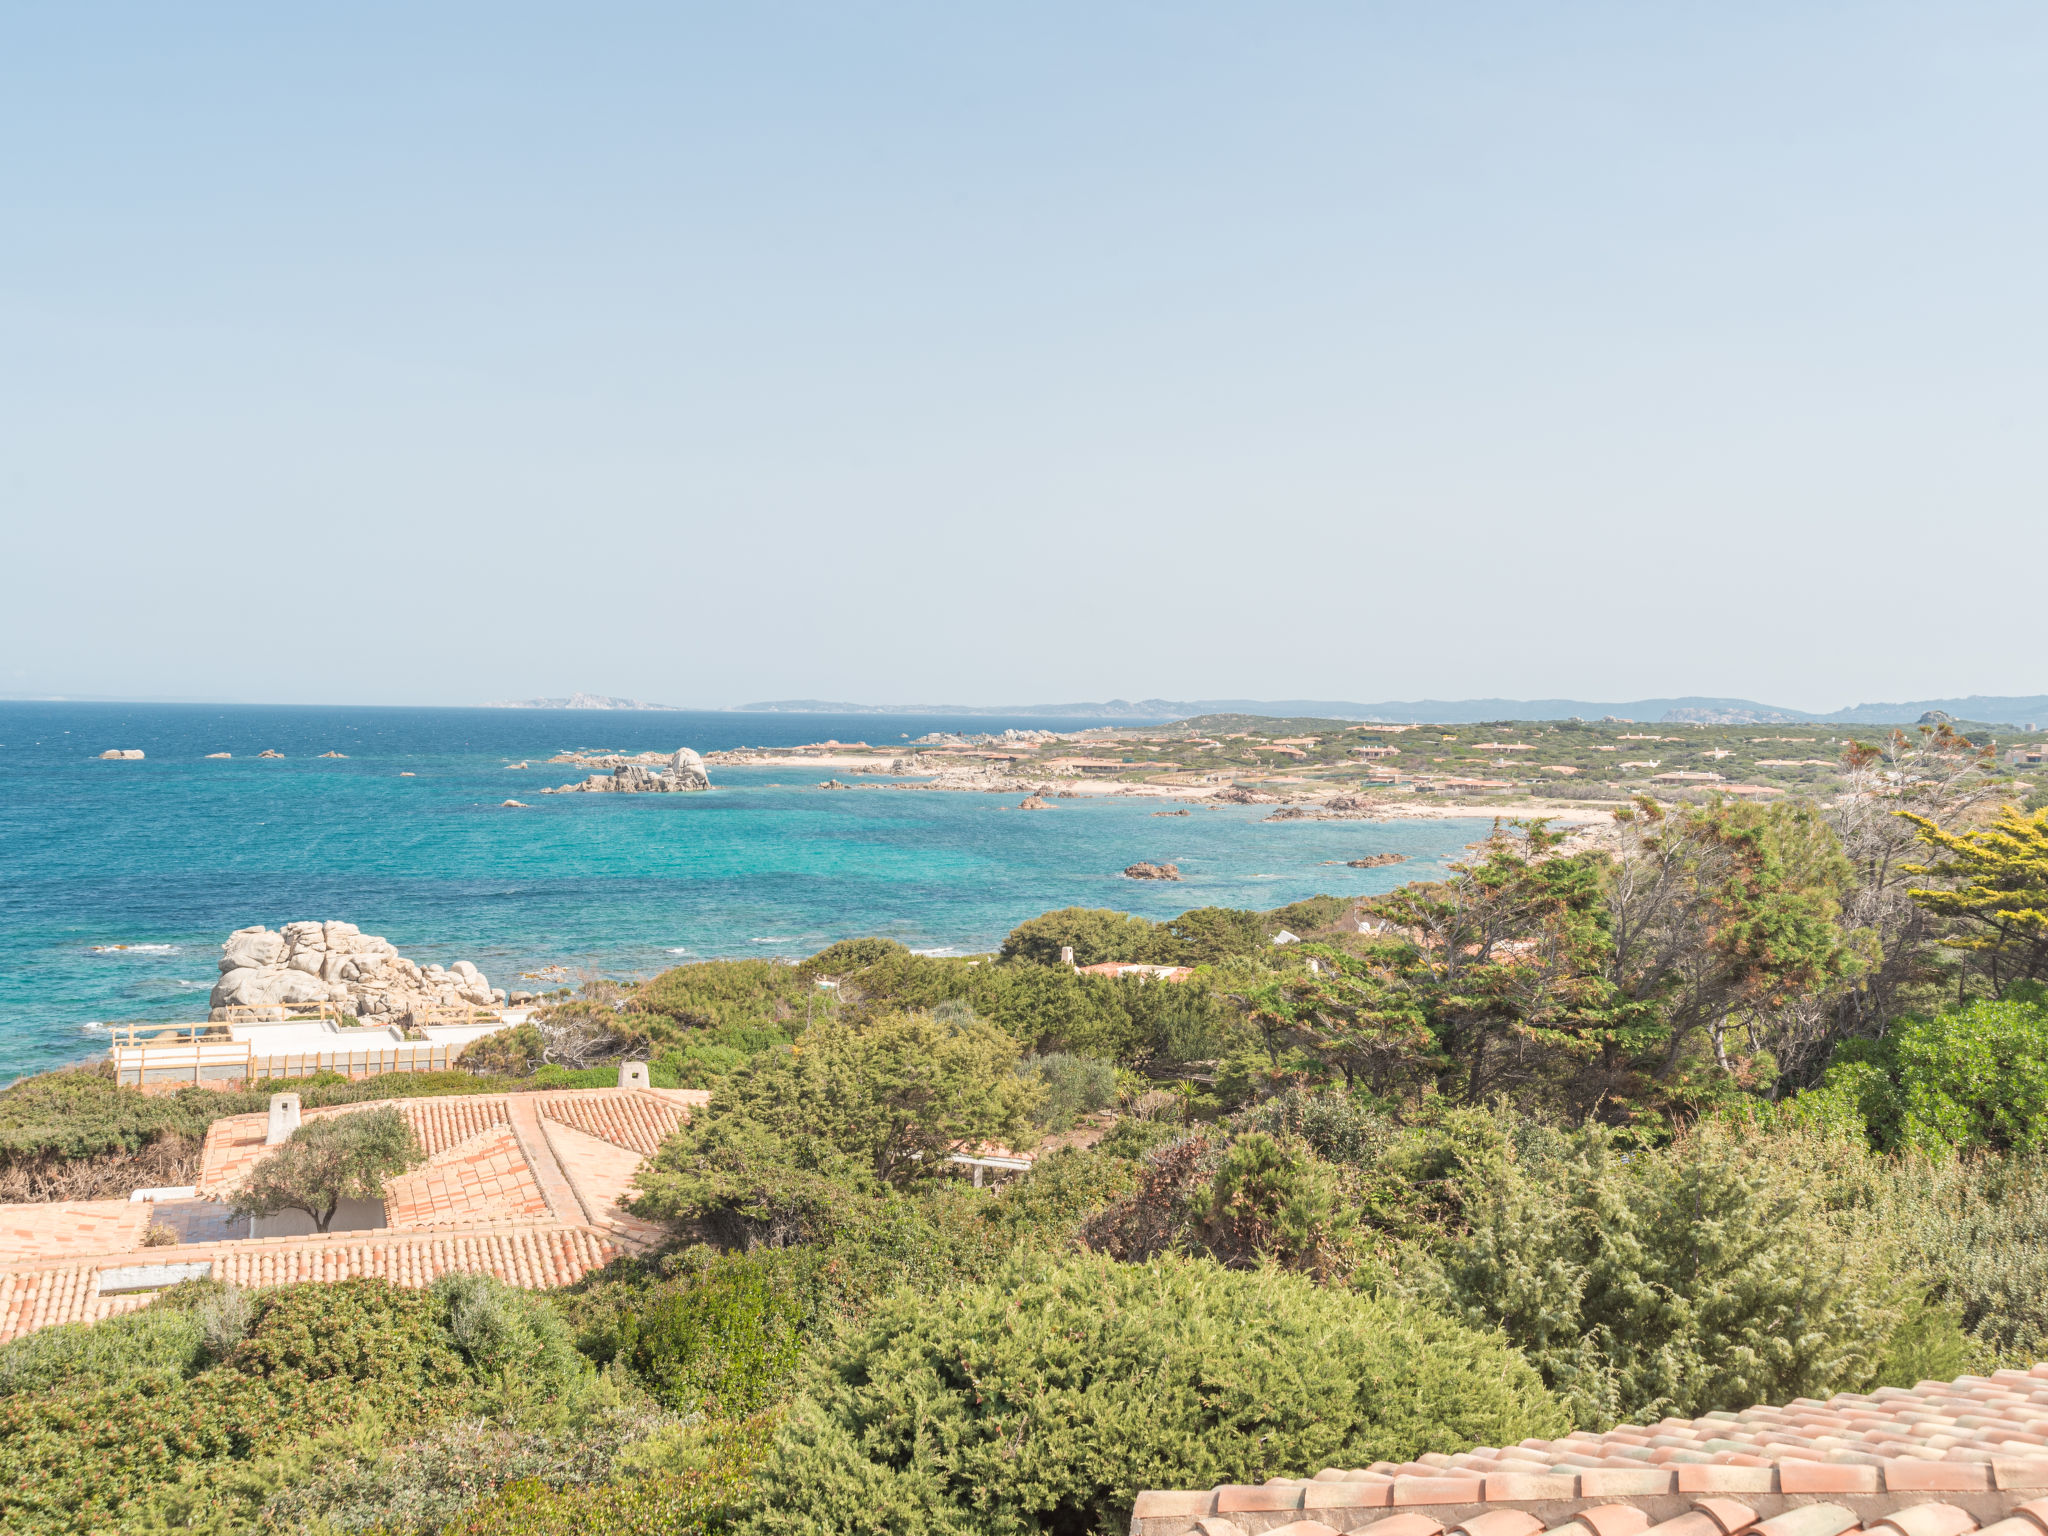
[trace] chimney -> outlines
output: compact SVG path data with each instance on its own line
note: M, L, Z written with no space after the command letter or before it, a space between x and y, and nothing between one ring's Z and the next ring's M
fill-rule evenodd
M618 1088L623 1089L646 1089L651 1087L648 1064L644 1062L629 1061L620 1063L618 1075Z
M1063 946L1060 953L1060 963L1070 967L1075 967L1075 954L1072 946Z
M301 1101L298 1093L280 1093L271 1095L265 1146L272 1146L285 1142L301 1123Z

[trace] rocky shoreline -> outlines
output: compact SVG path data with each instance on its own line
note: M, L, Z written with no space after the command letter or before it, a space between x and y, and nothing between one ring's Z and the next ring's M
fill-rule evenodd
M209 998L211 1020L227 1019L229 1009L260 1009L327 1003L343 1013L369 1019L394 1019L427 1007L503 1006L508 994L492 987L474 963L458 960L447 967L420 964L398 953L388 939L362 933L356 925L337 921L303 921L284 924L277 932L260 925L235 931L223 945L218 978Z

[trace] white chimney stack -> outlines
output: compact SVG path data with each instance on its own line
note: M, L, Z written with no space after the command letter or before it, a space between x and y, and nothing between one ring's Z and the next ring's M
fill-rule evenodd
M298 1093L278 1093L270 1097L265 1146L273 1146L286 1141L301 1124L301 1099Z
M623 1089L645 1089L650 1088L649 1068L646 1062L629 1061L620 1063L618 1075L618 1088Z

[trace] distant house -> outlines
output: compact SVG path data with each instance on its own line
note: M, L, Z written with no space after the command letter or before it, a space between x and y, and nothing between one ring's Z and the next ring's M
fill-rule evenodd
M1664 783L1723 783L1723 776L1717 772L1678 770L1653 775L1651 782Z
M2036 746L2013 747L2007 754L2008 763L2015 767L2035 767L2048 765L2048 746Z
M1103 962L1075 968L1078 974L1102 975L1117 979L1158 980L1172 982L1186 981L1193 973L1192 967L1120 962Z
M1375 743L1355 747L1351 749L1353 756L1368 760L1381 759L1400 756L1400 750L1390 745Z

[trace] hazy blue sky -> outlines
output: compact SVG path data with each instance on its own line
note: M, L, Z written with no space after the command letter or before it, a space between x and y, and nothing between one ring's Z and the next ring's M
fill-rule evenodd
M1011 702L1110 697L1746 694L1792 705L2047 688L2048 10L2030 4L1088 4L492 5L0 6L0 692L448 704L585 689L701 706L777 697Z

